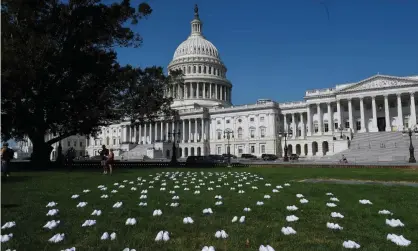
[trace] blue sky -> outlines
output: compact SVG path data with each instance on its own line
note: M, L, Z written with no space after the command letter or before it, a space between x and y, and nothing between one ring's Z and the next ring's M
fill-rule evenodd
M418 75L418 1L414 0L264 0L257 1L207 0L150 0L149 3L154 11L148 19L142 21L134 28L144 39L142 47L118 49L118 59L123 64L130 64L143 67L153 65L167 66L170 61L177 46L186 39L190 32L190 22L193 18L193 9L196 2L199 6L200 17L203 22L203 33L219 50L221 57L228 69L227 76L233 85L233 104L253 103L259 98L268 98L281 102L302 100L306 89L325 88L344 83L362 80L378 73L382 74L403 76Z

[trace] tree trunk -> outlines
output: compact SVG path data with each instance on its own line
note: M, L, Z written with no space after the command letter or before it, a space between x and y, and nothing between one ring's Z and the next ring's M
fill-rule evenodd
M33 151L31 157L31 163L36 166L32 168L37 169L44 168L48 166L50 162L50 156L52 149L53 149L51 145L46 143L44 139L42 134L42 137L29 137L33 145Z

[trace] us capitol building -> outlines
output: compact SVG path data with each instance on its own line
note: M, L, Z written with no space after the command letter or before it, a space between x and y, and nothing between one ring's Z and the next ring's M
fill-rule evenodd
M168 66L168 70L183 70L185 85L172 85L166 93L174 99L172 108L178 110L180 116L173 121L161 120L138 126L131 126L129 121L102 128L101 133L94 138L86 138L82 136L72 136L61 143L65 151L66 146L73 145L72 141L85 141L84 148L79 149L79 155L97 156L102 144L115 150L115 155L125 159L160 158L171 158L172 151L171 132L180 131L177 154L181 158L196 155L221 154L227 153L230 146L230 154L238 156L244 153L260 156L265 153L284 156L284 132L289 133L286 138L289 153L295 153L309 158L334 155L347 150L352 140L363 135L365 141L381 132L400 132L403 128L416 125L417 118L415 94L418 90L418 76L400 77L396 76L376 75L355 83L348 83L325 89L307 90L302 101L279 103L273 100L260 99L254 104L234 106L232 102L232 84L227 78L227 70L216 47L203 36L203 26L196 6L189 37L178 46L171 61ZM224 132L231 129L229 144ZM56 149L50 157L55 158Z

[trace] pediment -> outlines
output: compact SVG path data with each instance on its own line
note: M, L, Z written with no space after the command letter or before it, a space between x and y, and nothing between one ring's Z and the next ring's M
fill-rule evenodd
M358 83L341 90L338 92L352 92L368 90L384 89L388 88L392 88L408 86L418 86L418 81L412 79L400 78L388 77L380 76L376 76L371 78L361 81Z

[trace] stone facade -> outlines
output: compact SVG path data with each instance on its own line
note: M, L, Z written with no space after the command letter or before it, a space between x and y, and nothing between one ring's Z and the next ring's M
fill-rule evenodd
M418 76L404 77L376 75L358 82L339 85L331 88L311 90L306 91L303 101L280 103L270 100L259 99L255 104L232 106L232 84L227 78L227 70L215 46L203 36L200 16L197 12L191 23L191 34L176 50L172 60L168 66L169 70L183 70L186 85L170 85L165 94L174 98L173 109L179 110L179 117L172 121L158 120L154 123L137 126L132 126L128 121L103 128L96 138L86 138L85 149L77 149L80 153L84 150L91 156L98 155L102 144L114 149L116 156L124 156L129 159L139 159L145 156L171 158L172 141L172 131L180 132L178 139L178 156L184 158L194 155L223 154L228 152L229 145L230 153L239 156L244 153L260 156L265 153L282 156L285 142L288 146L288 152L312 158L317 156L332 155L347 149L352 138L360 133L386 131L400 131L405 127L411 127L417 125L416 104L416 94L418 90ZM229 141L224 132L228 130L232 131ZM68 143L62 142L63 152Z

